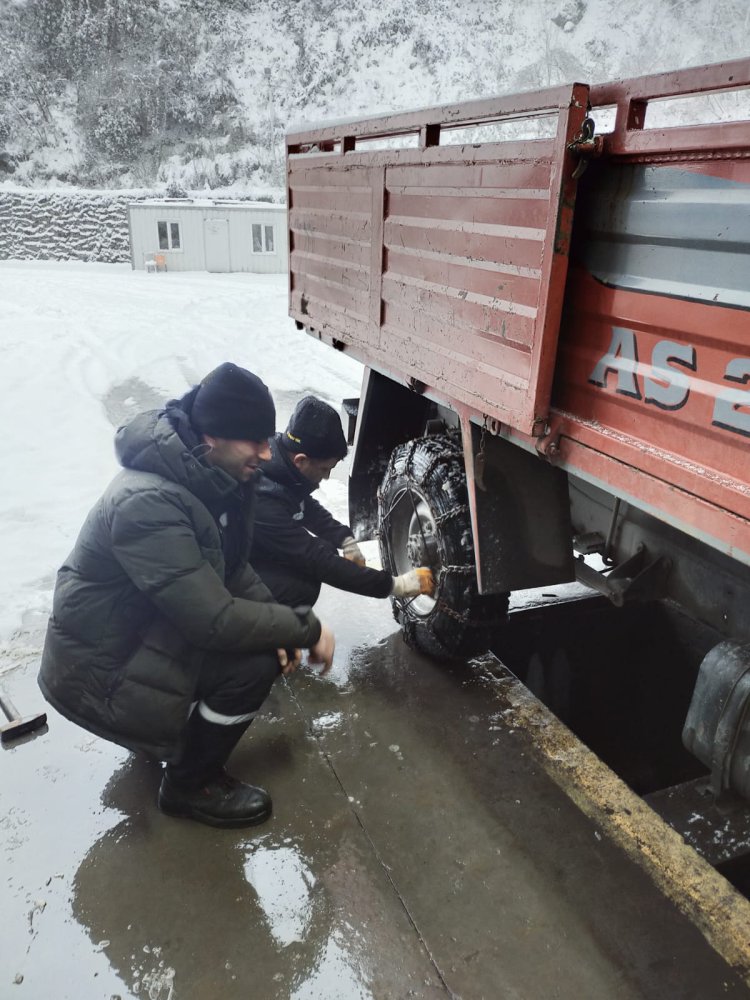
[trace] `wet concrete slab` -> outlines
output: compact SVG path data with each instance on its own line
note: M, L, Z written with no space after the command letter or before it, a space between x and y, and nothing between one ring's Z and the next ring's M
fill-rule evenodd
M543 772L529 744L529 734L508 730L490 678L468 665L443 666L406 651L398 635L354 655L342 725L319 734L320 741L407 908L450 992L463 997L715 997L749 994L690 923L657 890L641 870L621 853ZM314 720L319 686L307 677L296 679L300 701Z
M274 792L275 814L270 824L251 831L219 831L161 816L154 806L161 771L155 763L100 742L54 715L49 733L3 754L1 829L7 866L4 899L0 997L16 985L18 997L77 997L147 996L151 998L266 997L357 998L409 995L428 998L446 995L435 969L341 787L286 686L281 682L234 760L235 772L262 782ZM10 677L18 701L39 702L27 675ZM49 759L53 733L57 749L54 762Z
M259 1000L339 1000L457 997L472 1000L503 998L715 998L750 994L702 936L542 770L526 735L507 725L491 679L471 665L442 666L406 650L383 604L326 592L320 612L339 632L337 663L328 679L303 671L280 683L232 759L232 771L271 790L275 808L271 822L255 830L219 831L159 815L155 803L159 766L88 735L52 713L48 732L0 754L0 845L4 862L0 949L0 997L180 1000L252 998ZM2 680L22 712L42 707L35 679L37 650L33 641L2 669Z

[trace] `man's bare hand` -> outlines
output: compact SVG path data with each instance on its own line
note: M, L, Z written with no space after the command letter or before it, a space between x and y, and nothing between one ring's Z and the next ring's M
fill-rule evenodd
M361 566L366 566L366 561L363 554L353 537L349 537L342 542L342 553L344 558Z
M278 660L282 669L282 675L288 675L294 673L299 665L301 660L301 650L297 648L289 650L279 648L277 651Z
M318 663L323 664L322 676L328 673L332 665L335 647L335 636L331 629L324 625L322 625L321 635L318 641L314 646L310 647L309 653L308 662L313 664Z

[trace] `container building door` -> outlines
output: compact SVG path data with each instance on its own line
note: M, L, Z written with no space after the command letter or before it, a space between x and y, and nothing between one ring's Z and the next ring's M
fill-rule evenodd
M213 218L204 220L204 239L206 270L210 272L229 272L231 268L228 219Z

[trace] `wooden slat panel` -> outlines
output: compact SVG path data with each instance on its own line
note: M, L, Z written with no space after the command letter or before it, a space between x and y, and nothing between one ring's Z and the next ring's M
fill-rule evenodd
M442 322L433 315L398 302L388 302L384 304L383 325L395 330L410 330L410 336L415 335L425 340L434 337L435 342L465 362L481 364L488 367L502 365L503 370L511 381L516 380L520 388L528 378L530 369L529 351L524 347L504 340L495 334L461 327L454 323Z
M369 293L347 289L337 282L324 279L307 271L303 274L295 273L295 289L308 301L316 300L322 304L329 303L332 308L337 308L345 313L350 313L361 321L366 321L369 314Z
M571 179L575 163L568 147L585 114L587 88L576 85L554 92L554 111L558 126L555 138L419 148L356 150L309 157L295 153L295 142L324 142L331 129L289 136L288 185L290 202L292 314L303 323L341 341L364 344L363 360L390 361L394 376L409 375L454 394L457 401L501 418L528 434L547 412L564 284L575 185ZM346 240L356 240L357 252L347 259ZM373 135L370 125L357 129L345 135ZM529 97L533 109L550 95Z
M540 240L515 240L505 235L495 233L492 227L458 226L437 229L424 226L411 226L398 220L386 219L384 237L386 249L410 248L416 252L435 253L445 253L461 258L470 258L477 261L490 261L507 268L509 274L515 269L534 271L536 278L540 276L544 243Z
M569 108L571 100L571 90L588 90L580 85L565 85L545 90L512 95L503 95L454 104L435 106L430 108L382 115L367 120L355 121L348 120L290 132L287 136L287 146L293 148L299 144L337 141L343 137L401 135L419 130L427 125L454 126L471 123L487 122L505 117L532 116L542 113L563 112Z
M407 305L414 310L421 310L443 323L458 325L463 329L492 334L508 342L528 348L533 341L535 312L527 307L517 306L496 299L469 294L461 294L464 290L450 286L421 283L415 280L408 282L386 273L383 279L383 301Z
M417 193L413 168L393 167L388 173L387 253L384 264L384 297L388 303L385 314L394 336L400 327L412 353L415 334L424 345L432 341L435 352L424 356L422 381L448 383L466 402L502 397L504 414L522 402L532 370L531 354L540 292L542 251L550 214L549 190L536 187L541 179L548 185L552 165L536 161L532 164L516 163L507 171L494 165L491 187L486 173L475 165L445 167L437 164L421 168L421 193ZM461 255L434 249L436 239L447 236L447 242L465 247ZM491 251L477 260L477 239L489 241L484 248ZM475 182L488 196L473 196L467 192ZM495 387L483 396L483 388L494 375Z
M493 409L507 418L524 400L528 384L525 379L520 382L494 366L474 365L470 370L465 366L457 366L451 354L442 351L434 345L431 334L424 339L416 336L404 342L402 331L384 325L381 332L381 349L386 357L397 359L402 369L420 379L427 375L430 385L456 399L469 395L493 401L502 398L502 406L493 405ZM501 386L502 393L497 392Z
M336 330L341 327L346 327L348 340L362 345L367 343L370 326L368 317L358 314L345 306L334 301L324 293L322 298L318 290L310 286L303 289L293 288L290 295L290 309L297 315L304 317L304 322L316 330Z
M391 193L389 199L389 218L397 217L402 221L418 219L480 223L512 228L518 232L513 234L515 238L530 238L543 239L549 212L548 201L525 199L522 194L514 200L506 197L497 199L461 197L454 194L402 195ZM438 188L430 187L430 192L438 192Z
M377 167L371 172L372 192L371 198L372 228L370 266L371 272L370 315L373 330L373 340L378 346L380 342L380 328L382 320L382 284L383 262L383 224L385 209L385 168Z
M335 236L325 233L296 231L294 237L294 244L296 251L332 259L336 259L359 265L369 265L370 257L370 242L359 241Z
M597 106L618 104L626 100L671 97L733 89L750 85L750 59L743 58L737 60L639 77L595 85L591 89L591 105Z
M369 243L371 227L371 218L359 215L347 215L331 212L317 212L292 208L289 213L289 221L290 229L293 234L299 231L339 236Z
M549 198L550 172L550 157L555 153L550 143L545 145L544 156L541 150L535 150L536 157L530 159L528 146L519 151L519 159L515 161L499 154L498 159L480 163L472 163L466 159L460 164L445 164L441 166L440 185L447 187L466 187L480 191L486 189L543 191L545 198ZM393 174L388 178L388 191L395 191L413 187L424 188L424 166L400 166L397 175Z
M314 187L294 188L293 192L295 209L299 211L315 210L360 216L370 218L371 202L371 193L370 188L364 187L347 188L337 187Z
M366 170L376 167L387 167L397 163L401 166L419 166L427 162L446 164L462 163L476 165L502 164L511 166L517 163L549 165L555 157L555 140L526 139L482 144L459 144L428 147L427 155L422 148L416 147L397 149L363 150L348 152L344 155L339 153L311 156L289 153L288 166L293 171L299 166L309 170L313 165L321 170Z
M324 279L354 291L369 293L370 279L369 267L344 262L314 254L308 254L294 249L291 255L291 259L294 273L299 273L303 271L307 274Z
M298 158L295 162L295 169L290 175L290 180L293 191L301 191L307 188L319 189L323 187L329 190L339 187L352 188L369 186L368 170L364 166L357 169L352 168L347 158L347 170L341 170L343 162L340 157L335 157L332 164L311 168L306 166L304 158Z
M418 278L431 283L438 284L444 281L446 270L450 266L451 279L459 289L478 294L536 308L539 296L539 276L522 276L500 272L493 262L475 262L468 258L451 257L447 255L427 258L420 253L401 252L395 249L387 252L385 268L390 277L400 276Z

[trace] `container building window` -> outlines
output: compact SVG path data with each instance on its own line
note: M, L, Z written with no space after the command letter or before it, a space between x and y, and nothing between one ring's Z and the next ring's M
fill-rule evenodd
M177 222L157 221L159 248L161 250L177 250L181 249L181 243L180 224Z
M274 228L272 225L252 224L252 253L275 253L275 248Z

